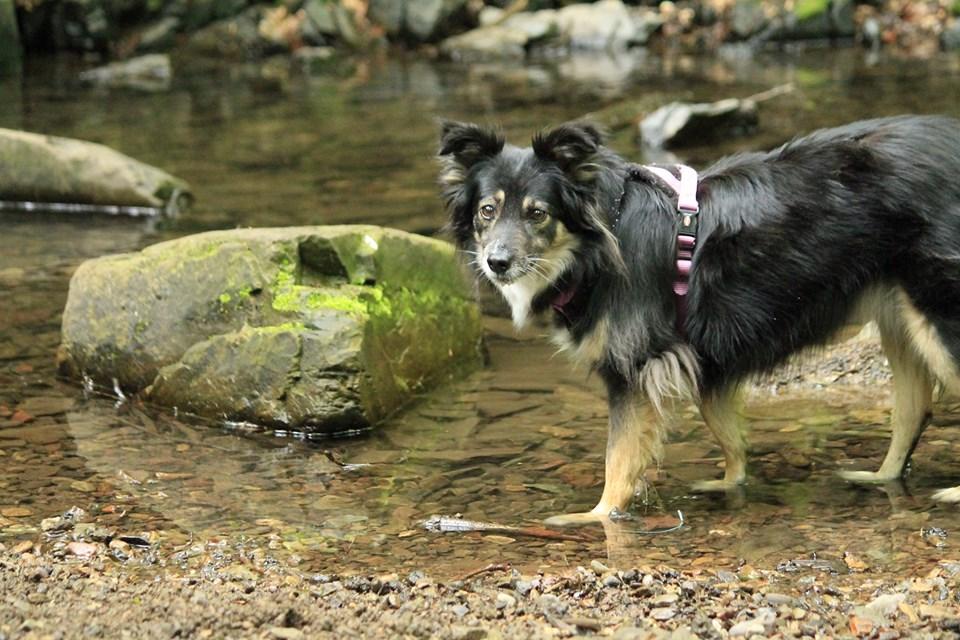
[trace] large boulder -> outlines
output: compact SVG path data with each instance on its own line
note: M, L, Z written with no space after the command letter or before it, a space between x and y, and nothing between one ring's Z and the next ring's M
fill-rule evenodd
M68 375L144 393L149 400L198 414L304 431L333 432L357 429L376 423L409 401L416 394L480 363L480 315L465 284L449 243L369 225L235 230L204 233L152 246L139 253L110 256L83 263L73 277L62 323L61 370Z
M0 200L149 207L157 210L179 208L189 203L190 189L187 183L161 170L136 160L100 144L9 129L0 129Z

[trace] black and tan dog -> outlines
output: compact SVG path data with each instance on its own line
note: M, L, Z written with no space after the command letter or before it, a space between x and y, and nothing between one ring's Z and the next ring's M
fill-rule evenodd
M899 478L930 416L934 380L960 391L960 122L942 117L895 117L819 131L767 153L747 153L722 160L701 174L696 193L700 206L699 235L682 314L674 291L678 221L676 197L659 176L630 164L602 145L600 133L588 123L569 123L536 136L530 149L508 145L496 131L470 124L446 123L442 130L440 180L454 238L479 273L495 285L509 303L517 326L540 314L548 318L556 341L575 358L597 371L608 388L610 412L604 491L592 512L566 517L567 521L606 517L613 509L627 509L642 471L661 457L670 409L677 399L695 399L726 457L725 476L702 488L727 489L745 481L745 446L735 408L738 387L752 375L772 369L798 350L821 345L846 323L875 319L895 378L891 445L879 471L843 474L856 481L884 481ZM960 502L960 486L935 493L939 500Z

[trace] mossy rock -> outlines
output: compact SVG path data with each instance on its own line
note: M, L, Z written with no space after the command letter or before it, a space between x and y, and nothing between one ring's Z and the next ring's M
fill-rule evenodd
M115 378L127 391L143 391L151 401L203 415L304 431L331 432L359 429L375 424L407 403L414 395L477 366L481 360L480 316L455 261L453 247L443 242L381 227L350 225L209 232L155 245L137 253L100 258L83 263L73 277L63 320L60 366L64 374L110 385Z

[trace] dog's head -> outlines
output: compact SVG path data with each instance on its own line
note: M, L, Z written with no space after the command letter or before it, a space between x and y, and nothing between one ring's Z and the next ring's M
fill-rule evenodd
M576 257L587 245L599 241L617 250L598 206L594 184L603 152L601 135L594 126L584 123L569 123L534 136L531 147L521 148L506 144L502 134L479 125L449 122L443 125L439 155L443 163L440 178L451 229L459 247L468 253L475 268L508 296L521 287L531 296L550 287L572 267Z

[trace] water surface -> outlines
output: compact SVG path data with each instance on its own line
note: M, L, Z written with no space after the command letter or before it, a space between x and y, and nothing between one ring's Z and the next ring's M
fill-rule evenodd
M960 114L960 63L955 56L924 60L871 57L858 50L748 56L732 50L716 58L601 57L528 67L457 67L402 60L365 62L324 76L305 76L274 60L263 66L197 69L180 73L171 92L157 95L79 90L73 61L33 62L22 84L1 85L0 125L99 141L189 179L197 193L197 208L175 220L150 222L90 217L0 214L0 542L37 537L39 520L78 505L104 524L187 549L194 540L243 540L315 570L397 571L418 568L453 577L489 562L509 561L529 571L563 568L606 557L622 562L661 562L688 567L782 566L785 572L845 571L844 551L863 557L876 573L921 572L950 554L919 534L922 528L957 529L958 510L930 502L932 488L960 484L956 407L944 403L916 453L914 470L904 487L864 488L844 484L833 475L839 467L872 468L879 464L887 444L888 391L883 385L753 394L747 409L752 445L750 481L743 493L724 497L694 495L690 483L722 475L720 452L692 409L686 412L636 522L585 530L594 542L563 542L498 534L427 534L416 523L436 513L525 526L557 513L590 508L601 491L606 405L597 381L568 367L541 339L515 336L502 319L487 319L491 366L453 387L432 392L406 414L361 437L312 442L197 421L130 401L90 396L54 375L60 320L70 274L82 260L206 229L252 226L361 222L435 234L443 222L434 183L437 116L497 123L519 141L541 127L630 100L647 110L673 100L707 100L748 95L791 81L796 91L762 104L757 135L688 150L678 158L699 165L735 150L770 147L811 129L861 118L908 112ZM610 144L632 159L643 160L630 129L621 129ZM670 523L680 509L688 525L678 533L648 537L638 531ZM828 564L817 569L802 563L816 554Z

